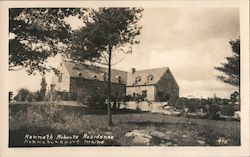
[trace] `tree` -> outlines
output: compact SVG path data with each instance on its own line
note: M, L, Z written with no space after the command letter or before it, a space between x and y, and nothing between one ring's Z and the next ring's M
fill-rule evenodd
M41 86L39 91L38 89L37 91L33 93L33 97L36 101L40 101L45 100L46 91L47 85L46 80L44 76L43 74L40 85Z
M43 72L47 70L52 70L56 71L55 68L46 66L46 61L48 57L52 57L58 54L58 52L65 52L70 42L69 38L70 38L72 31L70 25L65 22L65 17L74 16L84 19L84 11L87 9L73 8L10 8L9 11L9 37L10 35L9 44L9 70L12 71L20 70L25 68L29 75L36 70Z
M240 98L239 92L236 91L232 93L230 97L230 100L234 103L239 101L239 96Z
M226 63L222 63L220 67L215 67L216 70L223 73L223 75L221 75L217 76L218 79L225 83L235 86L239 88L240 86L240 40L239 38L235 40L232 40L229 42L231 46L233 54L234 55L230 57L226 57L227 62Z
M43 76L41 81L41 85L40 83L41 87L40 92L41 100L44 100L46 92L47 85L45 77Z
M20 101L24 101L31 100L29 99L33 96L31 96L32 94L28 89L22 88L18 91L18 93L14 98L14 100Z
M110 104L111 96L111 66L113 65L112 60L115 54L122 52L126 54L128 53L132 53L132 45L140 42L134 38L140 34L141 27L138 22L142 16L142 9L138 8L100 8L97 10L93 10L91 11L89 20L84 24L86 25L74 32L72 47L71 53L69 55L72 60L83 62L87 60L97 62L104 65L108 66L108 98L109 102L107 106L108 112L108 124L112 126L111 107L111 102Z

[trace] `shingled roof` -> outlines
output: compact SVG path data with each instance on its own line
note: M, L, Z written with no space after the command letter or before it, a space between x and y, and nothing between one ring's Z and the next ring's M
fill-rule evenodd
M93 65L89 65L85 64L77 65L75 63L67 61L63 61L62 63L64 64L70 76L76 78L82 78L92 80L107 81L108 77L108 68L100 67ZM111 82L113 83L117 83L126 84L127 80L127 72L119 70L113 69L111 71Z
M127 86L135 86L148 85L152 85L157 84L160 80L161 78L164 74L169 68L168 67L165 67L161 68L150 69L142 70L137 70L132 73L133 72L129 72L127 75Z
M161 77L170 69L168 67L164 67L162 68L158 68L141 70L137 70L132 73L133 72L129 72L113 69L111 71L111 82L114 83L118 83L125 84L128 86L133 86L152 85L156 84L160 81ZM92 80L107 81L108 77L108 68L101 67L93 65L82 64L78 65L76 63L68 61L62 61L62 62L66 68L70 76L71 77L78 78L82 78Z

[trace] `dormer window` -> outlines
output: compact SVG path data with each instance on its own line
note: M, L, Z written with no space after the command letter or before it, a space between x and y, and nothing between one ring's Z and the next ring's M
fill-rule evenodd
M101 76L102 76L104 81L108 80L107 79L106 73L102 73Z
M153 75L151 74L150 73L147 77L148 82L149 81L152 81L153 79Z
M138 75L135 79L135 84L141 81L141 77L139 76Z
M80 72L78 72L78 76L82 76L82 73Z
M116 79L117 79L120 84L121 82L121 76L120 75L116 75Z
M95 75L91 76L94 78L92 79L97 79L97 76Z
M147 77L146 82L144 83L148 83L153 80L153 75L151 74L150 73Z

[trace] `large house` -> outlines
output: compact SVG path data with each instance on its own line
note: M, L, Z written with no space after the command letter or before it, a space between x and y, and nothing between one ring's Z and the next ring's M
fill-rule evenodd
M126 94L127 95L135 96L138 95L143 95L147 100L156 101L163 97L167 96L165 95L179 97L179 87L168 67L164 68L160 68L143 70L137 70L134 68L129 72L119 70L111 69L111 82L112 96L116 97L120 97ZM56 91L70 93L71 95L84 96L88 94L97 93L95 92L103 93L107 92L108 69L106 68L95 66L94 65L78 64L68 61L62 61L58 69L61 73L59 75L55 75L52 79L52 84L54 84L54 88Z

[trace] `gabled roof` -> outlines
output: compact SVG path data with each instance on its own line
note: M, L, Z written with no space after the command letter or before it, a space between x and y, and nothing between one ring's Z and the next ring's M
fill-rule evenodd
M70 76L71 77L78 78L82 78L86 79L93 80L105 81L105 77L107 82L108 78L108 68L100 67L93 65L89 65L85 64L77 65L76 63L68 61L62 61L62 62L65 66ZM113 69L111 71L111 82L113 83L117 83L126 84L127 82L127 72L119 70ZM119 83L119 79L120 77L120 81Z
M149 69L143 70L136 70L134 73L130 72L127 75L127 86L135 86L148 85L152 85L157 84L165 73L169 68L168 67L164 67L162 68Z

